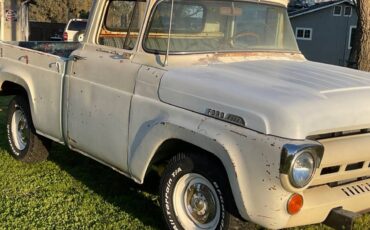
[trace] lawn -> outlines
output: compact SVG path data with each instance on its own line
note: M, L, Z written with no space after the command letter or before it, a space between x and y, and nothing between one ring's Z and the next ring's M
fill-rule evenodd
M6 107L10 98L0 98L0 229L164 229L157 193L158 179L153 175L146 185L138 185L123 176L104 166L69 150L59 144L53 144L49 160L43 163L30 165L18 162L9 156L6 138ZM357 229L370 229L370 216L368 215L357 222ZM324 229L323 225L316 225L303 228L307 229Z

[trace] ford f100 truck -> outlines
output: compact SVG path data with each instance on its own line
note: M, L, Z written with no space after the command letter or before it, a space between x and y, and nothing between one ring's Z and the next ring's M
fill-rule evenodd
M143 183L149 171L155 168L161 177L159 194L165 222L170 229L236 229L247 220L268 228L275 229L325 222L332 226L342 225L348 228L354 217L370 209L370 73L308 61L300 53L287 15L285 2L281 0L254 1L242 0L99 0L94 3L83 43L34 42L0 43L0 83L2 95L15 95L9 106L7 130L12 156L20 161L32 163L47 159L50 141L58 142L112 168L139 183Z

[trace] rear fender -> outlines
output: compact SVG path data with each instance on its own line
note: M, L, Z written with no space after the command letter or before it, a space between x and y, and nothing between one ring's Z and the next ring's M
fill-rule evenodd
M14 83L14 84L18 85L24 89L27 94L31 111L31 114L33 118L34 116L34 106L32 102L32 95L33 95L28 83L21 77L17 75L10 72L4 72L4 71L0 73L0 82L1 86L0 90L0 94L5 96L10 95L14 95L18 92L6 91L4 88L6 82Z

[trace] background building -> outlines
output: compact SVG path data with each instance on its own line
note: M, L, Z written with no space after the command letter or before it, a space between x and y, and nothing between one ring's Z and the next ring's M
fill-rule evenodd
M355 6L351 0L341 0L339 1L334 1L317 3L313 5L301 8L290 7L290 11L289 14L294 32L300 49L307 59L314 61L343 66L347 66L349 56L351 49L358 18Z
M28 24L28 7L31 2L30 0L25 1L15 0L0 0L0 39L5 41L20 40L27 40L29 35Z

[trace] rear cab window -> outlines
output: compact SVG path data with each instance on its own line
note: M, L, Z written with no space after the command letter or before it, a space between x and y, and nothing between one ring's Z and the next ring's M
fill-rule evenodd
M85 21L71 21L67 29L67 30L74 31L81 31L85 29L86 29L87 22Z
M138 1L120 0L113 0L109 2L106 10L104 20L98 36L98 44L106 46L118 48L123 49L131 50L135 47L138 37L140 29L145 17L146 1L142 0Z

